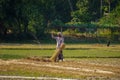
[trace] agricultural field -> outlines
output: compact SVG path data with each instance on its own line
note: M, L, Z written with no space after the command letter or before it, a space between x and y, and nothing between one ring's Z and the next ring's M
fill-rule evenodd
M48 62L47 60L51 57L55 50L55 44L0 44L0 74L0 78L2 78L1 76L17 76L36 77L43 77L54 78L54 80L61 79L67 79L93 80L119 80L120 78L120 45L113 44L108 47L107 48L106 44L66 44L66 48L63 50L64 56L64 61L62 62Z

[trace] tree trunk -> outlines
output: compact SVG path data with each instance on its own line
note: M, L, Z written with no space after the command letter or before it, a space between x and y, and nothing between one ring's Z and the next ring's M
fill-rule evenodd
M28 21L26 19L24 26L24 33L27 33L28 31Z
M73 8L72 4L70 0L68 0L71 11L73 12Z
M18 24L18 33L21 33L22 32L20 20L18 19L17 18Z
M110 12L110 7L111 9L110 2L109 0L108 4L109 2L109 14Z
M100 11L100 17L102 17L102 8L103 4L101 3L104 1L101 0Z

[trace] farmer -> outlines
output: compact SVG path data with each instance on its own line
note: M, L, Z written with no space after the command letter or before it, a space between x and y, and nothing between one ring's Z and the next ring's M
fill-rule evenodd
M64 43L64 39L62 33L60 32L58 32L57 36L54 36L52 33L52 38L55 39L56 39L57 45L56 44L56 49L59 49L62 43ZM57 59L59 62L59 60L63 61L63 55L61 50L60 52Z

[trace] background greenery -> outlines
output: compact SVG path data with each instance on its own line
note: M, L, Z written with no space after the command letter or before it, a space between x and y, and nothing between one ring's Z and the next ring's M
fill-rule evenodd
M80 41L81 42L86 40L90 41L94 41L93 38L98 38L104 41L104 42L108 40L119 42L120 40L120 14L120 1L118 0L70 0L22 0L0 0L0 42L34 42L30 40L44 41L50 39L50 33L53 32L61 31L61 26L63 29L64 33L67 37L72 35L72 37L76 40L75 36L81 37L81 36L86 38L81 38L84 40L79 39ZM101 42L99 41L101 40L97 41L95 42ZM91 38L90 40L88 39Z

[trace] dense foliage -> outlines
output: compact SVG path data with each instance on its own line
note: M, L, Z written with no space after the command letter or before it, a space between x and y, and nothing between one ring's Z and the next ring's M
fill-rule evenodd
M92 23L99 24L99 25L103 24L111 25L115 25L119 26L120 24L120 1L118 0L0 0L0 40L15 40L32 39L37 38L37 37L41 39L47 33L48 29L48 28L53 27L66 26L66 23L72 26L69 24L76 25L77 22L77 26L86 25L82 27L90 26L95 27L94 24L90 24ZM80 24L80 25L78 24L79 22Z

